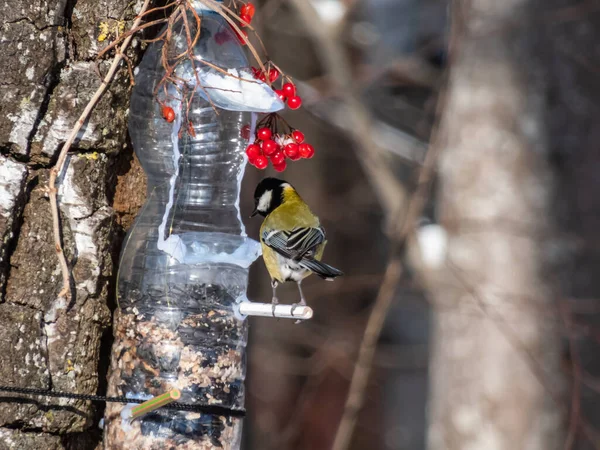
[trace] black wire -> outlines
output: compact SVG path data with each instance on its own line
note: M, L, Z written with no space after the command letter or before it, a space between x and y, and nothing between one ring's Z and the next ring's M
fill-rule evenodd
M14 387L12 386L0 386L0 391L43 396L49 397L74 399L108 403L133 403L140 404L148 400L120 397L111 397L56 391L51 391L43 389ZM215 405L198 404L174 402L160 408L171 410L197 412L230 417L244 417L246 412L244 409L238 409Z

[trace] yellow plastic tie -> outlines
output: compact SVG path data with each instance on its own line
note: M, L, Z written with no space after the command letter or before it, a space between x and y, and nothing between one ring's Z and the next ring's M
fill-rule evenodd
M146 414L180 399L182 393L177 389L173 389L168 392L153 398L137 406L132 409L132 419L136 419Z

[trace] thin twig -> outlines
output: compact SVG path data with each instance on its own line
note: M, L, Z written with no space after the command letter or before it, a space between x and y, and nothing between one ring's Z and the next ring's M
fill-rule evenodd
M363 405L376 348L388 311L393 301L396 288L400 281L403 273L400 251L414 227L416 221L423 210L435 172L436 164L440 149L436 136L432 136L432 142L419 176L417 191L410 198L408 208L398 230L394 233L391 259L388 263L384 277L366 326L353 374L341 421L337 431L332 450L344 450L348 449L359 412ZM440 105L443 98L443 94L440 98Z
M266 72L265 68L261 60L261 59L253 45L250 42L247 36L245 36L239 26L226 14L225 10L230 11L230 14L237 18L241 20L237 15L227 8L220 3L216 2L213 0L198 0L200 1L221 15L232 27L236 32L244 41L248 47L258 64L260 68L263 72Z
M393 240L391 255L382 283L367 323L354 370L342 418L335 437L333 450L346 450L349 445L358 414L364 403L366 389L377 344L388 310L392 303L397 286L403 274L400 251L416 220L423 208L434 172L438 149L434 144L427 154L420 174L417 191L409 200L404 188L396 178L370 137L370 121L369 114L354 93L354 89L350 66L344 55L345 51L329 33L309 2L302 0L291 0L310 36L315 39L317 48L336 92L341 95L346 107L348 121L351 126L352 136L358 145L357 154L366 172L377 189L383 206L389 217L396 221L403 206L408 199L408 207L403 221L399 222L391 234Z
M263 52L268 60L268 53L266 48L262 40L256 30L249 24L242 20L240 16L239 16L231 9L227 7L220 3L221 8L225 11L230 15L245 25L242 25L247 29L251 30L261 46ZM260 60L256 60L264 71L265 70ZM253 53L255 57L256 57L256 53ZM251 47L251 52L253 49ZM284 72L279 71L282 73Z
M58 204L57 195L56 180L63 171L69 150L89 116L101 97L108 87L114 76L117 70L125 52L132 39L132 35L129 35L124 41L119 51L115 56L108 72L76 123L68 139L62 148L55 167L51 169L48 187L53 223L53 231L56 251L60 264L63 277L63 287L58 296L67 296L70 291L70 274L68 265L62 247ZM132 29L138 27L142 19L142 14L149 6L151 0L145 0L141 12L132 25Z
M352 67L345 56L346 50L337 40L335 36L330 35L328 28L319 17L311 3L304 0L289 0L297 11L308 36L316 41L314 46L329 77L334 92L344 104L345 108L346 119L351 136L356 143L356 154L375 191L388 219L396 218L408 199L408 194L389 165L389 161L375 143L372 137L372 123L369 112L361 102L356 93L356 87L352 78Z
M377 345L388 311L393 301L396 288L400 281L403 273L401 258L401 251L407 239L414 229L415 224L425 205L436 170L436 166L441 146L438 137L438 127L433 130L431 137L431 143L418 178L417 189L410 198L403 220L398 221L392 233L392 240L391 259L387 266L382 283L366 326L353 374L348 396L345 403L344 412L337 431L332 450L347 450L349 446L358 415L363 405ZM436 110L436 114L439 118L445 96L441 91Z

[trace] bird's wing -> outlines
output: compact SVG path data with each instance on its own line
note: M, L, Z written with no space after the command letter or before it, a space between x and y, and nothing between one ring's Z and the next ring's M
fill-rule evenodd
M299 260L305 257L312 257L316 247L325 241L325 233L323 227L303 227L285 231L278 231L264 230L262 236L264 244L271 248L278 253L288 259Z

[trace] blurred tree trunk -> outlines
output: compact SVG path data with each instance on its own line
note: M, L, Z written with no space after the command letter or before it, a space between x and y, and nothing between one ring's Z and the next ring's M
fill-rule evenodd
M434 305L430 390L428 445L430 450L487 449L501 450L530 449L549 450L563 448L565 440L566 408L561 360L560 320L548 249L553 231L552 214L553 178L549 163L549 132L545 122L548 65L544 61L545 44L539 24L541 4L533 0L474 0L454 3L449 85L442 120L439 205L441 221L448 233L446 264L435 273L424 273Z

